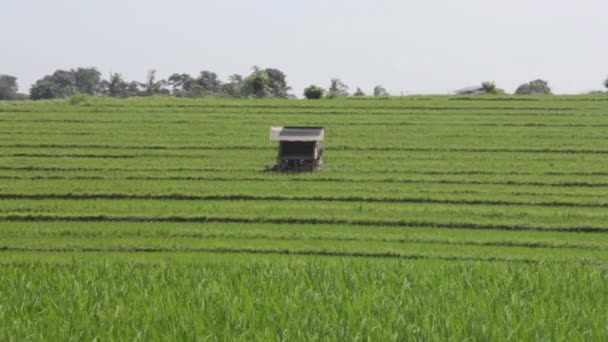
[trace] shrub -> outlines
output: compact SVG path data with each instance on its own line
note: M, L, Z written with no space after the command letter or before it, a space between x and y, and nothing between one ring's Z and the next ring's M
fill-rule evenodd
M545 94L549 95L552 94L551 88L548 86L548 82L540 79L538 79L528 83L520 85L516 90L515 94L523 95L534 94Z
M366 96L365 92L362 92L364 91L360 88L358 86L356 90L354 94L353 92L353 96Z
M485 93L488 94L495 94L497 93L497 89L496 86L494 82L483 82L482 85L482 87Z
M379 96L383 97L385 96L389 96L389 94L384 87L383 87L379 85L374 88L374 96Z
M315 85L311 85L304 90L304 96L308 99L320 99L323 97L324 93L324 89L320 87Z

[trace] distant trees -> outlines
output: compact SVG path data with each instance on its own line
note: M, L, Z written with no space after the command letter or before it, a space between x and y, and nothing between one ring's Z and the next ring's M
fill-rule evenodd
M362 96L366 96L365 92L363 92L363 90L361 88L357 87L355 93L354 91L353 96L362 97Z
M304 96L308 99L320 99L323 97L324 93L324 89L318 86L314 85L310 85L309 87L305 88L304 92Z
M75 79L72 72L61 70L57 70L52 75L48 75L37 81L30 89L30 97L34 100L60 98L67 97L75 93Z
M538 79L521 85L516 89L515 94L521 95L536 94L548 94L548 95L552 94L551 88L548 86L548 82L540 79Z
M497 89L495 84L496 83L487 81L482 83L482 88L485 94L495 94L497 93Z
M68 70L57 70L52 74L44 77L36 82L30 89L30 97L35 100L42 99L62 98L70 96L76 93L81 93L91 95L99 95L102 89L101 85L101 73L94 68L79 68Z
M8 75L0 74L0 100L13 100L18 99L19 95L18 94L18 89L17 78L13 76Z
M604 84L605 87L608 88L608 78L606 78L606 79L603 84Z
M136 96L172 95L180 97L201 97L210 96L276 98L289 98L291 89L287 83L286 76L280 69L254 67L252 73L246 77L236 74L229 77L225 84L216 73L206 70L201 71L196 77L184 73L180 74L174 73L167 80L156 78L156 70L150 70L145 82L126 81L120 73L110 73L109 79L101 79L101 74L94 68L80 68L68 70L56 70L53 74L45 76L34 84L30 90L32 99L36 100L41 99L64 98L77 93L92 95L101 95L110 97L121 98ZM7 76L0 81L0 96L12 96L13 80Z
M214 95L219 92L219 88L221 87L221 83L215 73L204 70L199 73L199 75L196 79L188 74L173 74L168 79L167 84L173 88L171 92L174 95L180 97L200 97Z
M281 70L270 68L262 69L258 67L254 67L254 72L245 79L244 85L241 89L244 96L251 96L259 98L285 98L289 97L288 91L292 89L286 83L286 76Z
M172 93L179 97L183 97L188 96L188 92L192 87L195 82L193 78L189 75L184 73L183 74L175 73L168 78L168 85L172 87Z
M102 94L106 96L119 98L123 98L128 96L128 84L123 78L121 74L117 73L110 73L110 76L108 80L103 80L101 83L101 88Z
M195 79L195 83L200 91L200 96L205 96L218 95L220 92L222 87L222 83L217 74L211 71L204 70L200 72L199 77Z
M97 69L93 68L78 68L74 70L69 71L74 74L74 86L76 91L80 93L91 95L99 95L101 90L101 73Z
M140 95L145 96L166 95L170 94L169 90L166 87L167 81L162 79L160 80L156 80L156 70L149 70L148 72L147 81L144 83L140 83L141 91Z
M374 86L373 95L379 97L389 96L389 94L383 86L377 85L375 88Z
M265 98L269 97L288 98L288 92L291 88L287 86L285 74L279 70L270 68L262 69L255 66L253 72L246 78L238 74L231 75L228 79L228 83L223 83L215 73L210 71L203 70L196 79L187 74L174 74L169 77L168 83L172 88L172 94L178 96L196 97L211 96L246 97L252 97Z
M265 71L268 76L268 81L269 93L271 97L280 98L286 98L290 95L288 93L291 89L287 84L286 80L286 76L281 70L270 68L265 69Z
M343 83L339 78L332 78L330 81L330 86L328 90L328 98L343 97L349 96L348 87L348 86Z
M222 92L228 96L237 98L244 96L244 81L243 76L238 74L234 74L228 77L228 82L222 85Z
M270 97L270 85L269 87L270 79L268 74L265 70L255 67L253 73L246 78L244 88L245 94L255 97L260 98Z
M172 95L179 97L226 97L239 98L243 97L266 98L292 98L286 75L281 70L274 68L262 68L255 66L249 75L232 74L224 83L213 71L203 70L195 76L185 73L174 73L166 79L158 79L155 70L149 71L145 82L128 81L120 73L110 73L108 79L102 79L101 74L96 68L80 68L65 70L60 69L36 81L30 88L30 98L34 100L70 97L75 94L121 98L140 96ZM309 99L345 97L350 96L349 87L339 78L332 78L327 90L313 84L304 90L304 96ZM16 77L0 74L0 100L28 98L18 92ZM521 85L516 89L515 94L553 94L546 80L538 79ZM473 87L477 94L504 94L504 90L497 87L494 82L483 82L480 87ZM384 87L378 85L373 88L373 97L391 96ZM352 96L366 96L365 92L358 86ZM608 89L608 78L602 84Z

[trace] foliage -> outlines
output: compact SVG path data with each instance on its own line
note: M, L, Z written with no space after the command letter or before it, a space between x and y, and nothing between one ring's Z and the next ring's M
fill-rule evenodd
M242 76L238 74L233 74L228 78L228 82L222 85L222 93L226 95L231 97L238 98L244 95L244 81Z
M284 73L278 69L270 68L262 69L254 66L254 72L244 79L241 75L234 75L230 76L227 83L223 83L216 73L206 70L201 71L197 77L186 74L172 74L167 80L157 79L155 70L149 70L146 82L128 81L123 78L121 74L111 73L109 79L102 80L98 71L93 68L80 68L68 70L59 70L37 81L31 88L32 100L68 97L76 93L81 93L91 95L102 95L110 97L121 98L140 96L167 95L171 94L177 97L206 97L227 96L232 97L287 98L291 97Z
M269 93L270 97L281 98L286 98L290 95L288 93L291 88L287 84L286 79L286 75L281 71L277 69L270 68L266 68L265 71L268 76L268 83Z
M246 96L250 96L260 98L265 98L270 96L270 77L266 71L256 66L251 74L245 79L244 86Z
M310 85L310 86L304 89L304 95L306 99L320 99L323 97L324 93L324 89L318 86L314 85Z
M328 90L328 98L345 97L349 96L348 87L348 86L343 83L339 78L332 78L330 82L330 86Z
M135 87L131 86L128 82L124 80L121 74L117 73L111 73L109 80L103 80L101 83L101 93L106 96L118 98L125 98L131 96L138 96L138 90L137 84Z
M99 71L94 68L79 68L68 70L57 70L52 74L44 77L36 82L30 89L30 97L34 100L45 99L62 98L70 96L76 93L80 93L92 95L98 95L102 89L102 85Z
M354 94L353 92L353 96L366 96L366 95L361 88L357 87L356 91L355 92Z
M101 73L94 68L79 68L71 71L74 75L75 88L77 92L84 94L90 95L94 96L99 94L101 89Z
M603 84L604 84L605 87L608 88L608 78L606 78L606 79Z
M495 94L497 93L497 89L495 84L496 83L487 81L482 83L482 87L483 91L487 94Z
M14 100L18 98L18 89L17 78L9 75L0 74L0 100Z
M57 70L52 75L48 75L35 83L30 90L30 96L33 100L58 98L67 97L75 93L76 92L75 83L75 79L73 73L69 71Z
M383 97L390 96L390 95L386 90L385 88L379 85L377 85L374 89L373 94L374 92L374 96L379 97Z
M146 83L140 83L139 85L141 88L141 95L146 96L165 95L169 94L169 90L166 89L167 81L163 80L156 80L156 70L149 70Z
M172 94L179 97L188 97L192 88L196 82L194 78L192 78L189 74L181 73L183 74L174 73L169 77L166 84L172 87Z
M519 95L540 94L545 94L549 95L552 94L551 88L548 86L548 82L540 79L537 79L528 83L520 85L514 93Z
M195 81L197 85L198 85L202 95L216 95L220 93L222 87L222 83L219 78L217 74L210 71L204 70L200 72L199 77Z

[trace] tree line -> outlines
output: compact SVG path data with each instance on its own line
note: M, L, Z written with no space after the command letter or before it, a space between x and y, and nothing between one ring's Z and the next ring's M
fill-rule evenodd
M128 81L120 73L111 73L107 79L103 79L101 73L95 68L79 68L67 70L59 70L38 80L31 86L29 96L18 92L17 77L0 74L0 100L45 99L65 98L75 94L82 94L120 98L165 95L180 97L222 97L245 98L291 98L296 96L289 93L291 89L287 83L286 76L281 70L273 68L261 68L256 66L248 76L233 74L226 81L222 81L213 71L203 70L197 75L174 73L166 79L157 79L155 70L150 70L144 82ZM333 98L351 96L368 96L359 86L351 95L348 86L338 78L332 78L327 90L315 84L307 87L303 95L308 99ZM515 94L552 94L547 81L538 79L521 85L516 89ZM493 82L483 82L480 89L483 94L503 94L504 90L497 88ZM379 85L373 89L372 96L390 96L386 89ZM608 89L608 77L603 84Z
M78 93L94 96L105 96L119 98L142 96L171 95L183 97L228 96L232 97L285 98L289 96L288 92L290 88L287 84L285 75L281 70L270 68L262 69L254 66L252 73L246 77L237 74L230 76L227 82L221 81L216 73L205 70L194 76L185 73L179 74L173 74L167 79L158 79L155 70L150 70L144 82L128 81L120 73L111 73L108 79L102 79L100 72L94 68L80 68L68 70L57 70L53 74L45 76L33 84L30 90L30 98L34 100L60 98L69 96Z
M178 97L221 97L244 98L291 98L296 96L290 94L291 88L287 83L286 75L281 70L273 68L262 68L254 66L250 75L244 76L237 74L231 75L226 81L222 81L217 74L211 71L205 70L194 76L186 73L174 73L166 79L158 79L155 70L150 70L144 82L128 81L120 73L111 73L107 79L103 79L101 73L95 68L79 68L67 70L59 70L38 80L31 86L29 98L35 100L63 98L76 94L84 94L94 96L104 96L118 98L170 95ZM0 99L14 100L28 98L25 94L19 94L15 76L0 75ZM338 79L332 78L327 97L349 96L348 87ZM378 86L374 90L374 96L389 96L384 87ZM353 96L363 96L366 94L358 87ZM322 97L326 91L320 88ZM314 96L310 98L320 98Z

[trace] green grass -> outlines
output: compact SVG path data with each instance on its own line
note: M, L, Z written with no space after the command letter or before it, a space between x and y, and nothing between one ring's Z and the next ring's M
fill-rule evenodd
M92 98L76 106L65 100L0 103L0 340L134 340L356 340L523 340L602 341L608 339L608 134L608 96L468 97L409 97L325 100L321 101L148 98L120 100ZM274 163L277 145L267 140L270 125L310 125L326 127L325 169L315 174L280 175L265 171Z
M6 323L0 333L1 339L85 339L188 340L192 339L249 340L292 340L296 339L349 340L354 338L380 340L460 340L472 337L477 340L558 340L579 341L602 340L608 332L606 327L608 300L602 293L606 293L608 272L605 266L577 265L442 262L294 257L253 259L249 256L187 255L148 255L144 261L122 262L124 256L114 254L78 255L53 255L53 261L41 263L23 262L0 265L3 276L0 281L2 291L0 320Z

